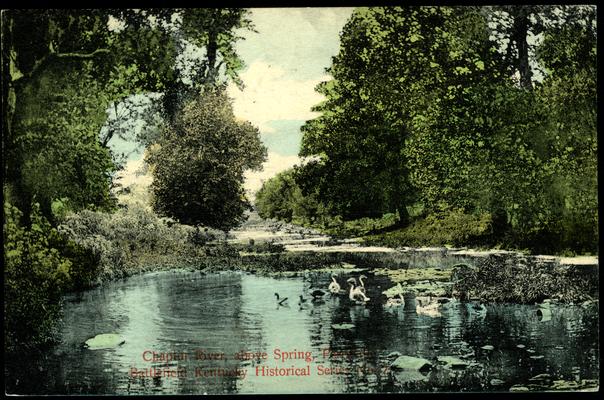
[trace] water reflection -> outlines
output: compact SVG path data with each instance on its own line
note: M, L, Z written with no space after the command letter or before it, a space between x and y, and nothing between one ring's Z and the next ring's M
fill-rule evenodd
M380 292L391 285L385 278L371 277L366 293L372 300L364 306L351 303L346 294L311 303L309 292L316 288L326 288L331 279L328 273L313 273L306 277L279 279L236 273L202 274L198 272L168 272L145 275L112 284L67 299L61 344L37 358L25 357L7 361L8 392L36 394L155 394L226 393L297 393L427 391L500 391L544 372L556 379L595 379L599 374L598 309L553 305L548 319L538 316L538 306L488 304L486 314L479 315L468 311L465 303L454 303L442 309L439 316L417 314L415 297L406 294L404 306L386 308ZM389 365L400 355L423 358L438 366L437 357L451 356L468 365L460 369L438 367L429 372L390 370ZM81 347L84 341L100 333L116 333L124 337L126 343L114 349L91 350ZM288 306L277 305L274 292L289 298ZM309 299L307 307L297 306L300 294ZM342 283L348 277L343 274L336 278Z

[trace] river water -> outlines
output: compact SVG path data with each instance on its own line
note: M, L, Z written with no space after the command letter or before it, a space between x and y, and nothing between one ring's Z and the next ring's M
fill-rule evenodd
M300 295L310 299L309 291L316 287L327 288L331 276L325 272L307 273L297 277L277 278L232 272L206 274L188 271L169 271L136 276L66 298L60 334L61 343L43 355L16 357L6 361L7 393L40 394L200 394L245 393L361 393L415 391L507 391L513 385L530 383L529 379L541 374L550 380L598 379L599 374L598 309L572 305L554 305L546 319L537 315L537 305L486 304L486 316L469 312L466 304L458 303L434 316L417 314L413 296L407 296L403 307L386 308L379 293L392 285L384 276L371 276L367 282L369 301L366 305L356 305L344 294L300 307L297 300ZM395 370L389 367L398 355L425 358L434 366L431 371ZM82 345L87 340L102 333L117 333L125 342L115 348L91 350ZM450 369L435 358L452 355L466 364ZM341 271L337 274L340 284L359 272ZM278 306L274 292L289 298L289 306ZM285 376L270 376L271 371Z

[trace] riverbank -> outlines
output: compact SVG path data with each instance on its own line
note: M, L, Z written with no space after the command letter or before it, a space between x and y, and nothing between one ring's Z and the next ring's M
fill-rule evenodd
M389 277L393 284L401 283L407 291L422 295L450 296L455 292L484 301L530 303L552 298L565 302L583 302L598 299L598 257L560 257L543 255L533 256L518 252L494 249L490 250L444 247L397 248L375 245L369 246L360 238L336 239L309 228L259 218L257 214L252 213L242 227L232 231L226 236L210 232L180 232L180 244L172 249L164 243L146 247L139 252L130 252L131 257L121 266L113 265L111 271L100 274L97 284L142 273L174 269L198 270L204 273L220 271L246 271L261 275L300 275L311 271L344 269L359 271L372 275L383 275ZM162 238L155 234L156 241L160 243ZM186 236L186 246L182 243Z
M505 302L532 303L550 299L571 303L581 303L599 298L598 257L559 257L547 255L529 255L521 252L496 249L486 250L445 247L395 248L375 245L367 246L362 239L337 239L322 234L315 230L275 221L263 221L252 216L243 228L232 232L229 239L230 245L239 246L243 264L260 273L273 273L287 271L294 274L318 268L333 266L363 269L368 274L387 275L393 283L401 283L406 291L421 295L450 296L456 291L470 298L491 302ZM258 253L253 251L257 246L271 246L280 252L276 254L270 252Z
M385 303L387 296L393 296L389 289L402 287L402 292L410 296L457 297L478 300L489 303L538 303L548 299L564 303L581 303L596 304L599 297L598 259L586 258L563 259L551 256L530 256L521 253L498 250L482 251L459 248L426 247L422 248L395 248L365 245L362 241L351 239L337 239L308 228L262 220L253 216L240 228L225 235L219 232L189 227L164 221L141 209L134 209L114 214L85 212L67 221L59 229L94 254L94 259L102 261L90 274L92 278L75 290L81 293L97 286L147 273L172 270L196 271L205 276L222 271L244 271L258 276L311 278L316 273L343 272L349 277L358 277L361 273L369 277L368 283L379 281L383 283L373 301ZM346 283L341 281L342 288L347 289ZM58 299L55 305L60 308Z

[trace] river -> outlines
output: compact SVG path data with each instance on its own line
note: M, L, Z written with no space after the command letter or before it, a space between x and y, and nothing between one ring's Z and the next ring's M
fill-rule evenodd
M464 303L454 303L435 315L417 314L415 296L406 293L404 306L385 307L380 292L393 285L389 278L366 271L368 303L360 305L350 301L346 292L311 303L309 292L315 288L328 288L331 272L306 272L290 277L264 276L240 272L204 273L200 271L173 270L139 275L66 297L58 344L43 354L14 357L6 362L7 392L25 394L214 394L237 393L347 393L455 391L507 391L514 387L563 381L567 383L599 379L598 309L567 304L552 304L548 315L538 314L539 305L485 304L486 313L476 314ZM103 333L116 333L123 342L120 346L102 349L85 348L84 342ZM392 365L402 355L428 361L431 368L417 370L412 367L395 369ZM360 270L340 269L332 271L342 286L349 277L359 277ZM287 304L279 305L274 294L289 298ZM301 306L297 303L300 295L309 300Z

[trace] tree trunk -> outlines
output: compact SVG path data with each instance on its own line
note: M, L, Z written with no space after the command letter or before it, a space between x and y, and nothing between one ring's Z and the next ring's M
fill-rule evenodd
M205 83L213 86L216 82L217 76L216 60L217 56L217 47L218 49L217 40L217 36L216 32L212 31L209 34L207 48L207 58L208 66L207 73L205 79Z
M403 205L399 207L398 206L397 211L399 215L399 220L397 224L396 223L397 226L404 227L408 225L410 220L410 216L406 207L406 206Z
M515 43L517 51L516 60L516 66L520 75L520 84L522 88L528 89L532 89L532 72L529 61L529 53L528 55L529 46L527 40L529 25L529 17L531 13L530 9L527 7L514 7L513 20L514 20L512 30L511 40Z

